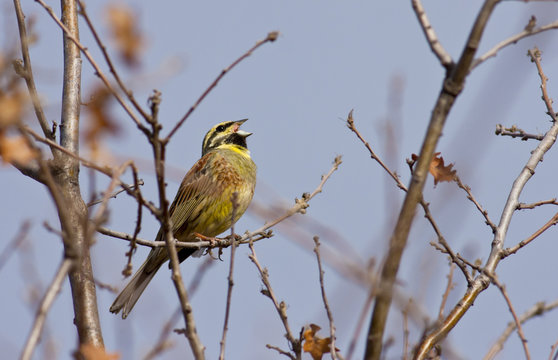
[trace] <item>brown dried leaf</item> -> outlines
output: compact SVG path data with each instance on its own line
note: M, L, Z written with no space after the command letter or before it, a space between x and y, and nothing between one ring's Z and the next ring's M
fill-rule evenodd
M318 325L310 324L303 334L304 341L303 346L303 351L308 353L312 356L313 360L321 360L323 355L330 352L331 337L323 338L316 336L316 333L321 329Z
M23 165L27 164L38 157L37 151L31 148L24 137L20 135L13 137L7 137L2 133L0 133L0 155L4 163L17 163Z
M103 86L96 89L91 97L91 101L87 105L87 111L89 115L89 119L87 128L84 132L84 138L85 142L91 149L94 154L100 152L100 143L101 137L107 134L115 135L119 132L119 128L116 122L110 114L110 105L113 98L111 93Z
M434 157L430 165L429 171L433 175L435 186L439 182L445 181L449 182L453 180L457 170L452 170L453 164L444 165L444 160L442 156L439 156L440 152L434 154Z
M131 66L139 64L139 56L142 49L144 41L140 31L137 26L136 16L129 7L122 4L119 5L112 5L108 6L106 11L107 15L107 21L110 27L111 32L121 56L126 63Z
M95 346L91 344L81 344L79 351L85 360L116 360L120 359L120 355L118 353L114 353L110 354L106 352L104 348Z
M23 115L24 106L25 102L25 97L22 92L17 91L6 93L0 91L0 129L16 123L20 121Z
M434 183L436 186L438 182L447 181L453 181L457 170L452 170L454 164L449 164L445 166L443 157L439 156L442 153L436 152L432 160L429 167L429 171L434 178ZM412 153L411 157L412 161L409 161L409 164L412 168L418 159L418 155Z

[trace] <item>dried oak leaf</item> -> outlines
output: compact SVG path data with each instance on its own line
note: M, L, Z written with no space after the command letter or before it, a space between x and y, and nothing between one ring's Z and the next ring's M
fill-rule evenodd
M434 183L436 186L438 182L448 181L453 181L457 170L453 170L453 164L449 164L445 166L443 157L438 155L442 153L438 152L434 154L434 156L429 167L429 171L434 178ZM418 155L413 154L411 156L412 160L410 163L411 168L418 159Z
M323 355L330 352L331 337L323 338L316 336L316 333L321 329L318 325L310 324L304 332L303 335L304 340L303 347L303 351L308 353L312 356L313 360L321 360ZM337 347L335 351L338 351Z
M31 148L23 136L6 137L1 131L0 133L0 156L4 163L17 163L23 165L27 164L38 157L37 151Z
M439 182L446 181L448 182L453 181L457 170L452 170L453 164L444 165L444 160L442 156L439 156L440 152L434 154L434 157L430 165L429 171L433 175L435 186Z
M95 345L89 344L81 344L79 351L85 360L116 360L120 359L120 355L117 353L108 354L103 347L96 347Z
M137 26L137 17L130 8L124 5L109 5L106 11L108 23L114 40L122 58L129 66L137 65L139 61L139 56L142 49L144 41L140 31Z

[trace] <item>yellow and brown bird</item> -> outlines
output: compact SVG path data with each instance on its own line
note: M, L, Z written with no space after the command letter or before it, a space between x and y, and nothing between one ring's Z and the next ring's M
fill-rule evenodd
M215 237L231 227L233 212L232 195L237 192L237 206L234 210L234 223L242 216L252 200L256 182L256 167L247 148L246 139L251 133L238 129L246 120L222 122L210 129L205 136L202 146L202 156L186 174L169 209L172 231L178 241L196 241L196 233L208 237ZM117 313L122 309L122 318L126 318L144 290L162 264L169 259L166 247L152 248L145 261L115 300L110 308L110 312ZM182 248L178 253L180 263L194 253L195 249ZM163 241L162 231L160 229L155 241Z

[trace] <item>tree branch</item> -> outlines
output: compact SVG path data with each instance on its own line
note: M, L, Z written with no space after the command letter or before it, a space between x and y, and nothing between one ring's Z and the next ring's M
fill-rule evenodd
M248 57L256 50L265 43L270 42L274 42L277 38L280 32L274 31L269 33L265 39L260 40L252 47L246 52L232 63L224 69L221 72L217 77L190 108L182 118L178 122L162 142L167 144L170 139L188 118L199 105L205 98L217 85L222 78L231 70L243 60Z
M16 15L18 24L23 62L21 65L22 74L26 83L35 112L37 119L45 137L51 140L55 140L55 137L49 126L40 101L35 84L29 52L28 44L29 40L25 23L25 17L19 0L13 0Z
M461 299L441 324L430 331L421 341L417 348L415 359L424 359L432 347L446 336L449 331L455 326L473 304L479 294L489 286L491 281L489 275L494 274L495 270L505 251L503 247L505 238L510 225L513 214L518 208L520 195L525 185L533 175L538 164L542 159L544 155L555 143L558 132L558 123L554 121L550 129L532 152L530 157L517 178L515 180L510 191L495 234L492 243L490 254L481 273L470 285ZM541 89L543 93L543 99L550 113L554 114L550 100L546 92L546 77L542 71L540 63L540 52L533 50L528 51L532 56L532 60L536 63L541 81Z
M39 306L35 316L35 320L20 357L21 360L27 360L31 359L35 348L39 341L46 318L49 310L61 289L63 281L68 273L72 264L72 260L65 258L60 265Z
M422 192L432 158L449 112L458 96L462 90L472 62L476 53L483 33L489 18L499 0L486 0L483 5L477 17L458 63L452 70L447 72L441 91L432 114L426 135L424 139L417 165L414 172L394 230L390 239L388 252L381 272L380 291L376 299L368 333L365 355L365 360L379 360L382 352L382 342L388 314L391 304L394 283L398 272L402 255L405 248L416 207L422 197Z

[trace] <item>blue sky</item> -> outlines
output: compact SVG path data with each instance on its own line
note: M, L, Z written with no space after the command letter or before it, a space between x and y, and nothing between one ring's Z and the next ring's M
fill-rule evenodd
M258 168L257 204L269 210L288 206L304 192L313 191L337 154L343 156L343 163L311 204L307 215L299 215L276 231L276 237L257 243L256 251L262 264L268 268L275 291L288 305L289 318L294 332L307 323L318 323L326 336L327 318L320 299L317 265L311 249L313 235L319 235L336 259L349 259L362 266L372 257L380 263L403 196L343 123L352 108L358 128L381 158L408 183L409 173L405 159L418 152L444 73L428 47L409 2L330 1L234 2L219 1L190 3L129 2L147 39L140 69L129 71L119 62L123 76L143 105L153 88L164 94L159 117L168 132L220 71L270 31L279 30L277 42L265 45L228 74L181 128L168 146L168 195L173 196L184 173L199 158L202 136L218 121L250 118L243 128L254 133L247 141ZM510 188L536 144L493 135L497 123L518 126L529 132L544 133L550 125L540 95L538 73L525 54L535 45L541 48L551 96L556 98L556 33L548 32L511 45L473 71L450 114L438 150L454 167L496 224ZM62 256L62 245L55 235L46 231L41 223L58 224L51 201L44 188L7 165L0 168L2 182L0 214L3 231L2 249L17 232L22 220L32 220L32 229L25 247L0 270L2 293L0 347L9 359L18 355L30 327L34 311L27 301L34 276L48 284ZM279 357L265 343L287 348L280 322L269 300L259 293L261 286L256 269L248 259L248 247L238 249L227 351L228 358L258 359ZM120 351L124 359L141 357L154 344L161 327L173 313L177 302L169 274L162 269L125 322L107 311L115 295L99 288L99 308L107 350ZM501 263L497 272L519 314L537 302L557 299L554 229L550 229L533 243ZM399 274L398 288L434 319L446 284L447 260L429 245L435 235L418 210ZM442 232L454 250L473 260L488 257L492 235L483 218L455 184L441 183L435 188L429 178L424 192ZM500 293L493 286L483 293L449 337L446 354L455 354L456 358L481 358L512 318ZM36 77L48 119L59 121L61 76L61 31L34 1L23 2L25 14L35 19L38 42L31 48ZM197 326L209 359L217 357L225 304L229 250L225 250L223 261L214 261L193 298ZM346 352L367 294L363 286L326 265L326 286L336 323L338 347ZM540 26L558 18L558 8L552 3L528 3L501 2L490 20L480 47L481 55L502 40L522 30L532 14ZM424 1L426 11L445 49L457 59L481 1ZM157 200L149 145L121 110L113 108L122 130L118 136L104 142L119 164L129 157L139 163L145 197ZM97 280L123 287L121 273L125 260L126 242L99 236L91 254ZM67 281L49 316L48 326L57 346L57 358L67 358L76 345L69 285ZM556 197L555 174L556 151L552 148L519 199L526 203ZM529 321L524 328L533 358L546 358L556 340L556 313ZM505 244L512 245L529 236L555 214L552 206L515 213ZM132 233L136 209L132 200L123 195L111 201L109 228ZM2 49L17 42L16 26L11 1L1 1ZM387 334L396 338L387 358L401 358L402 310L392 308ZM108 34L104 16L106 3L90 3L87 9L104 37ZM237 232L257 228L267 221L252 210L237 224ZM516 334L512 334L500 358L519 357L523 350ZM169 359L191 354L183 337L172 335L176 347L164 356ZM91 67L84 61L83 93L86 98L98 82L93 76ZM153 239L158 229L155 219L145 215L140 237ZM181 268L188 284L203 259L188 259ZM461 275L455 272L457 284L447 303L453 307L466 289ZM87 29L82 26L81 37L99 62L103 63ZM411 324L411 343L419 339L423 324L419 321ZM86 200L89 195L88 170L82 169L82 187ZM401 107L390 106L390 90L398 80L400 90L393 91ZM140 248L134 260L137 268L149 250ZM333 244L342 237L351 247L335 248ZM359 337L356 359L363 355L363 336ZM97 175L98 190L104 189L107 179ZM30 274L29 256L33 256L37 274Z

